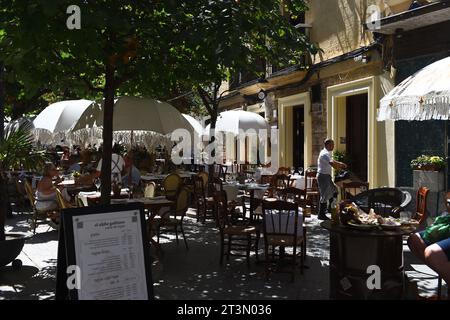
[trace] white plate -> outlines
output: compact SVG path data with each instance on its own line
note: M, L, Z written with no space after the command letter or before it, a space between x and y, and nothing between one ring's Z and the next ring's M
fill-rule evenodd
M347 225L353 228L357 229L361 229L366 230L371 229L375 227L376 227L376 225L364 224L355 224L357 223L348 222Z
M380 226L384 229L389 230L393 230L397 229L401 227L401 224L399 223L395 223L397 224L381 224Z

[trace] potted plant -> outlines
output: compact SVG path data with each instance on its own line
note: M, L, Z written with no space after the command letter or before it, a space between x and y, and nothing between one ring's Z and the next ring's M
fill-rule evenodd
M21 167L26 170L37 170L44 162L47 156L42 152L38 152L34 149L33 142L33 138L30 133L31 127L30 123L24 123L18 126L12 126L6 129L2 137L0 137L0 266L3 266L13 261L22 250L25 240L28 236L27 234L13 233L5 233L5 224L9 198L7 194L8 178L8 171Z
M444 158L440 156L421 155L411 161L410 165L413 170L413 174L414 188L417 189L423 186L431 190L429 191L438 192L445 190L444 182L445 182L443 169L445 168L446 162Z
M333 160L345 163L345 164L349 165L351 161L349 155L344 151L334 151L333 154ZM337 175L343 170L336 170L335 174Z
M445 168L446 163L444 158L439 156L432 156L422 155L411 161L411 166L413 170L435 171L440 171L444 168Z

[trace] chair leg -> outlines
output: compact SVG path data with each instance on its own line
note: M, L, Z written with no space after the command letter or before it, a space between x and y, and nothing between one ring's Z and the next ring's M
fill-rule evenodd
M442 296L442 277L440 276L438 276L438 290L437 295L438 293L438 299L440 300Z
M229 261L231 253L231 252L232 236L230 235L228 235L228 248L227 257L227 261Z
M251 235L248 235L247 238L247 242L246 255L247 265L249 269L250 267L250 259L251 243Z
M294 247L292 260L293 265L293 269L291 279L292 282L296 281L295 280L296 262L296 257L297 253L295 247Z
M259 252L259 243L260 237L259 233L256 234L255 247L255 255L256 261L259 261L258 250Z
M33 215L32 220L32 224L31 226L33 230L33 234L37 233L36 232L37 220L37 214L36 211Z
M184 240L185 245L187 250L189 250L186 237L184 231L183 227L184 226L180 225L180 229Z
M306 243L307 238L306 235L306 231L304 228L303 233L304 231L303 235L302 250L302 255L304 260L306 260L306 246L307 248Z
M267 243L265 243L265 276L266 282L269 278L269 268L271 260L269 253L269 247Z
M175 225L175 231L177 246L179 244L178 233L178 225Z
M196 208L196 222L198 223L200 219L200 205L197 199Z
M157 229L157 242L159 245L160 239L160 226L158 226Z
M225 236L221 235L221 246L220 250L221 248L220 255L220 263L221 267L223 265L224 249L224 237Z

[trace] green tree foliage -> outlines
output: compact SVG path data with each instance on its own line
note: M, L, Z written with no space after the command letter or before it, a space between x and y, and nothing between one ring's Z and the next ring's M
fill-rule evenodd
M28 95L33 96L40 90L48 90L55 93L70 92L84 98L104 98L105 105L104 109L103 152L104 163L109 163L111 158L113 103L117 94L150 95L168 91L174 78L170 68L172 48L176 46L176 23L166 8L167 4L175 8L175 3L169 4L163 1L133 1L127 2L116 0L74 1L37 0L32 2L23 0L7 1L1 0L0 29L2 33L0 59L12 72L5 76L25 86ZM71 13L65 13L70 5L78 5L81 13L81 29L67 29L66 22ZM110 169L107 165L102 172L102 188L103 202L109 202L110 188Z
M257 63L261 60L269 61L274 64L294 64L299 63L305 53L315 53L318 49L310 43L305 34L290 23L291 18L300 14L307 9L304 1L258 0L239 1L235 0L199 0L197 1L179 1L179 19L184 21L185 27L183 34L183 38L186 44L175 48L178 54L189 59L192 63L180 65L178 69L184 71L180 81L185 81L187 85L197 91L211 117L211 127L215 127L219 103L221 96L220 87L223 81L231 79L231 75L240 70L247 70L262 78L265 75L257 73Z
M167 97L169 92L182 92L184 88L193 89L198 93L212 119L212 128L214 128L220 99L219 88L222 81L230 79L230 74L242 68L253 70L257 59L266 59L274 63L297 63L303 54L315 50L303 33L290 24L289 16L300 14L305 8L304 1L270 0L185 0L141 1L101 0L0 0L0 60L6 67L7 72L3 78L9 83L16 83L26 98L40 97L39 92L50 92L57 96L75 96L83 98L104 98L103 162L109 164L111 157L113 106L115 96L122 94ZM69 30L65 24L70 15L66 11L71 4L79 6L81 13L81 28ZM102 202L109 202L111 186L109 165L102 172Z
M34 149L33 138L30 132L32 126L28 123L24 123L19 125L9 127L0 138L0 213L0 241L4 239L4 225L8 202L7 187L7 171L22 168L29 170L35 170L39 168L46 159L45 154Z

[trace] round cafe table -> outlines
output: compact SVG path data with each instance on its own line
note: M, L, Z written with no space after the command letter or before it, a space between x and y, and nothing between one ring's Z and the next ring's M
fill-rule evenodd
M391 230L384 230L377 227L370 229L356 229L342 225L334 225L329 221L324 221L320 225L330 232L330 264L329 269L330 299L362 299L366 300L391 299L402 299L404 291L403 241L404 236L415 231L411 229L398 228ZM373 266L380 268L380 288L369 288L368 283L373 285L373 277L369 279L374 273Z

